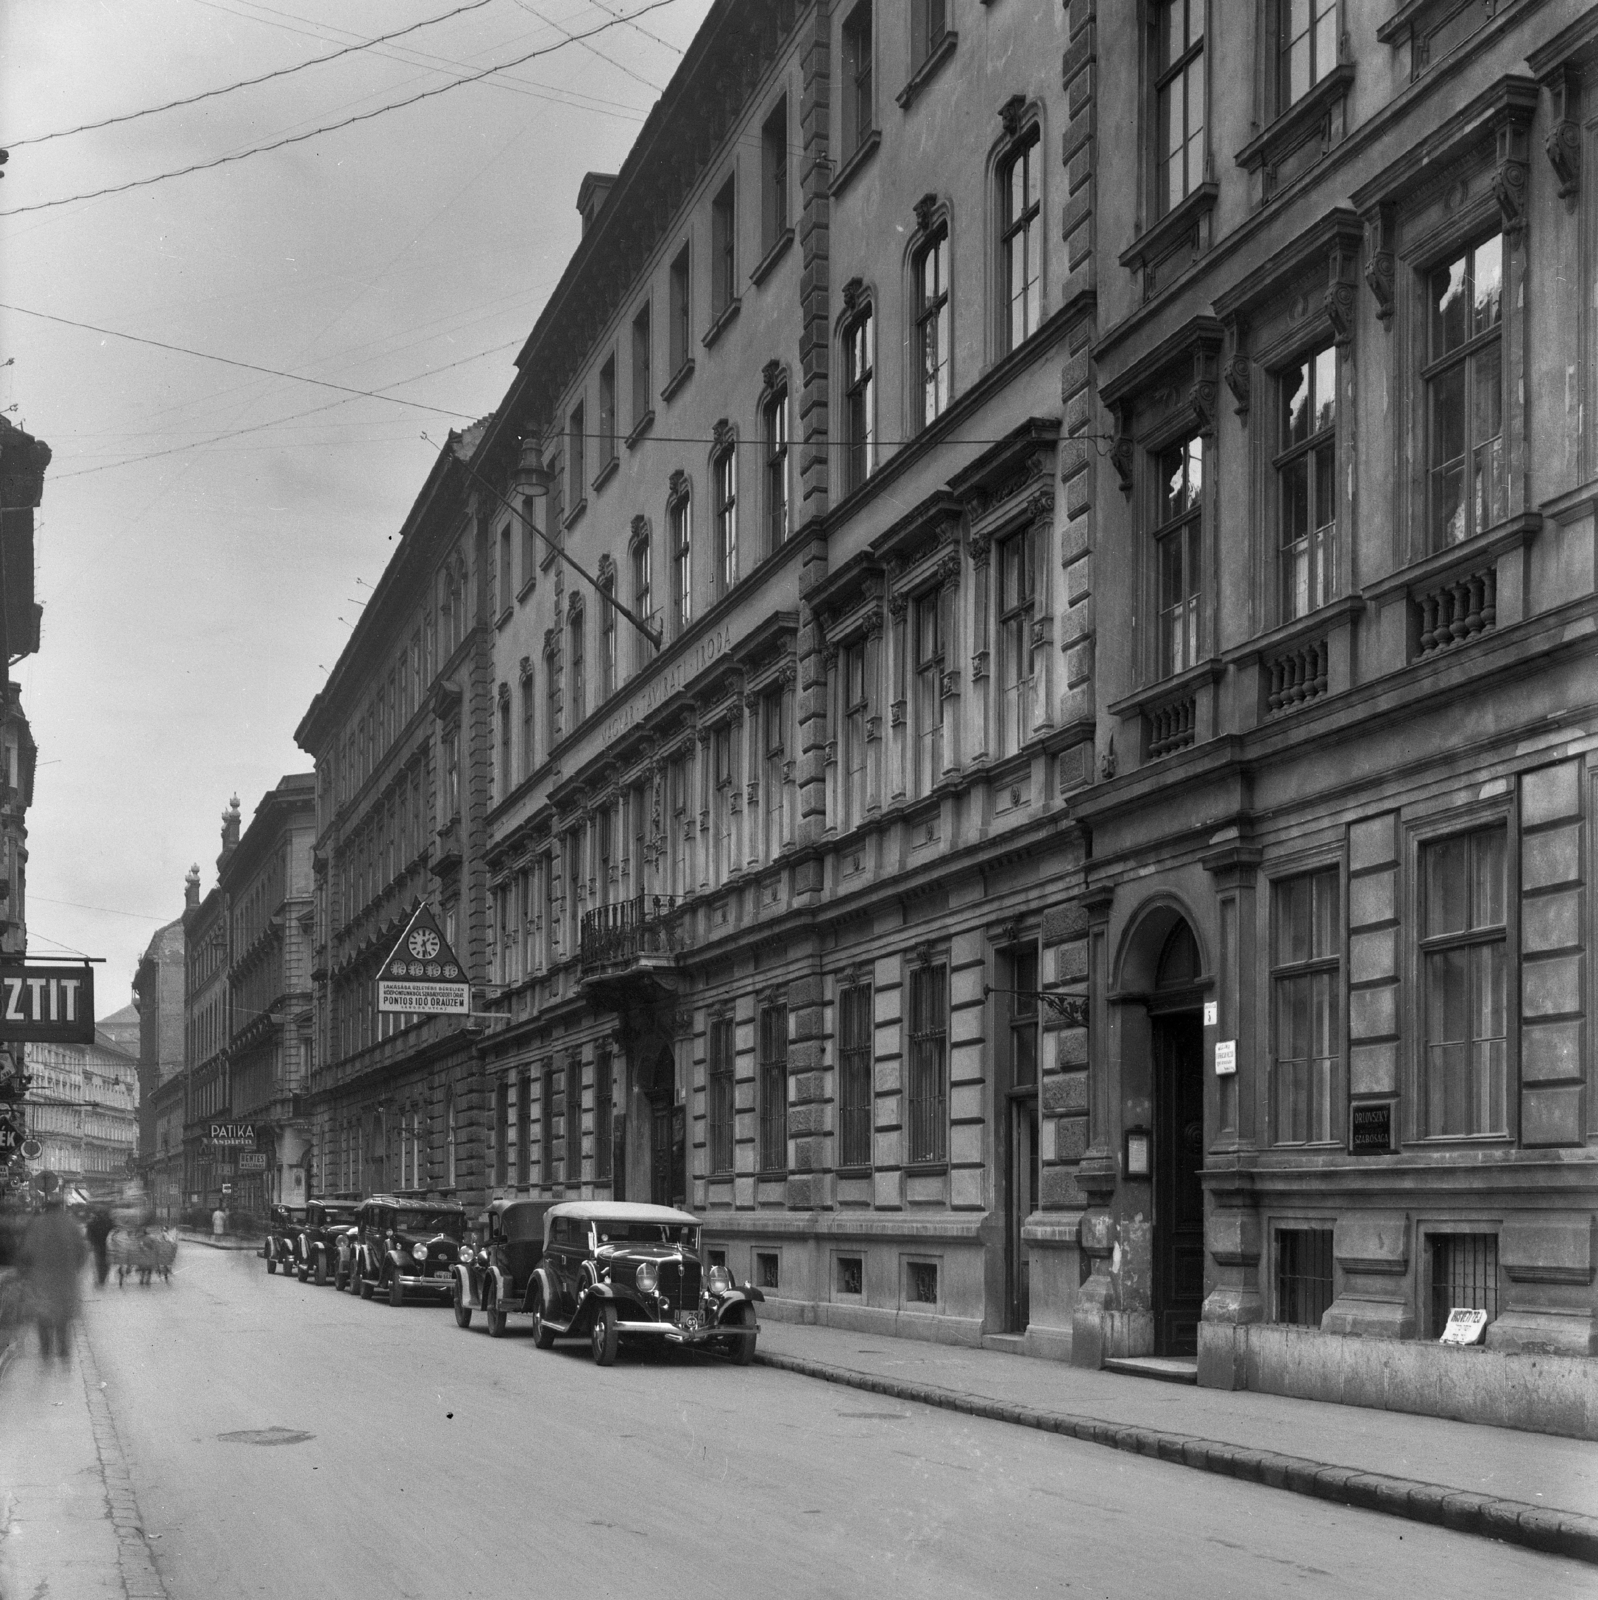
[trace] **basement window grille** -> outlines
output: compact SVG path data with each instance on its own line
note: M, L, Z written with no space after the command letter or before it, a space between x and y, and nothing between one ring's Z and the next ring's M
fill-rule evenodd
M1278 1229L1276 1236L1275 1320L1279 1323L1317 1328L1333 1299L1333 1230L1326 1228Z
M855 1256L839 1256L837 1260L837 1291L840 1295L858 1297L863 1294L863 1259Z
M931 1262L908 1262L906 1266L906 1300L918 1304L937 1305L939 1297L938 1264Z
M1494 1233L1429 1234L1428 1251L1430 1274L1430 1315L1429 1338L1440 1338L1453 1308L1469 1308L1487 1311L1489 1322L1496 1319L1498 1307L1498 1239Z
M763 1289L775 1289L779 1287L779 1257L777 1253L757 1252L755 1257L757 1286Z

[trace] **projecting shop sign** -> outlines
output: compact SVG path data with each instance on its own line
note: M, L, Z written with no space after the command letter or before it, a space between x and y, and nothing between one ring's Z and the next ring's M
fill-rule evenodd
M212 1147L253 1149L257 1141L255 1124L248 1122L212 1122L209 1126L209 1142Z
M381 969L378 986L378 1010L393 1013L442 1013L467 1014L470 1010L470 987L465 971L445 939L430 909L421 903Z
M94 1043L93 969L87 965L71 966L6 962L0 964L0 1041Z

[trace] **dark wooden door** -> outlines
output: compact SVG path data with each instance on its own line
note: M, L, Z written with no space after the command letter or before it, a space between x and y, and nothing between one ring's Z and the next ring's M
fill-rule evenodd
M1204 1292L1204 1217L1201 1172L1204 1154L1202 1035L1197 1014L1184 1014L1154 1019L1155 1113L1154 1146L1154 1300L1156 1355L1182 1356L1196 1355L1198 1324Z
M658 1205L670 1205L671 1163L671 1129L672 1107L668 1104L657 1104L653 1106L651 1152L651 1202Z
M1006 1260L1008 1287L1008 1330L1023 1333L1029 1324L1030 1311L1028 1250L1022 1236L1024 1222L1038 1208L1037 1103L1034 1095L1016 1095L1009 1100L1009 1134L1007 1144L1007 1219Z

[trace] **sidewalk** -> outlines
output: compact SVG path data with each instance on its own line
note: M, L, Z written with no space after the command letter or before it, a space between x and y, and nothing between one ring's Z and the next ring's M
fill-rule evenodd
M228 1233L218 1237L209 1232L179 1227L177 1231L180 1244L190 1244L225 1250L260 1252L262 1240L242 1238Z
M1433 1523L1598 1564L1598 1444L1412 1415L1256 1394L1220 1391L1078 1369L1048 1360L784 1321L762 1320L757 1362L885 1395L1023 1425L1321 1498Z

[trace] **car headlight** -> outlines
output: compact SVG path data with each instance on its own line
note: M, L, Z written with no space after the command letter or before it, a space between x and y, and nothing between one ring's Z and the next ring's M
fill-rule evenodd
M471 1246L467 1245L462 1245L459 1250L458 1255L459 1262L468 1263L473 1259L474 1252Z
M658 1270L656 1264L650 1260L639 1263L635 1273L635 1281L640 1291L647 1294L655 1293L658 1283Z
M726 1267L718 1265L710 1268L706 1276L706 1286L709 1293L716 1295L722 1295L731 1291L732 1281L730 1273Z
M418 1242L412 1246L411 1253L414 1259L418 1261L425 1261L428 1253L426 1244L422 1242Z

